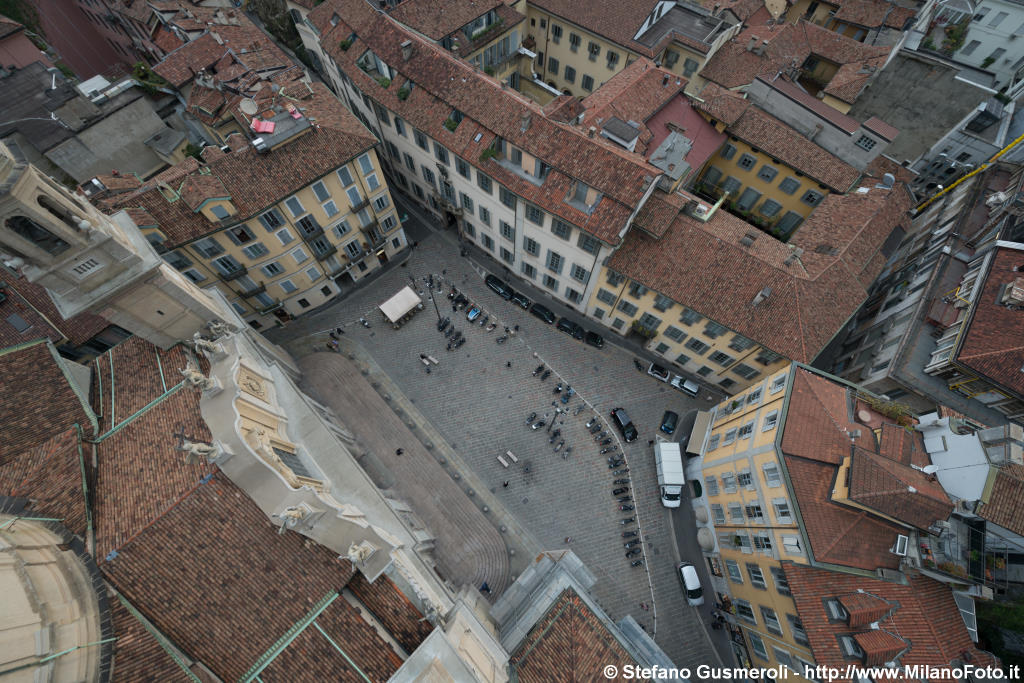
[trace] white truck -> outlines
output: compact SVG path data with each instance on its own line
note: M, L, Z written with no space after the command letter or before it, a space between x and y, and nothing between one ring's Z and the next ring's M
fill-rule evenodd
M662 441L654 444L654 450L659 488L662 503L665 507L672 508L680 507L682 491L685 481L685 477L682 459L681 447L679 443Z

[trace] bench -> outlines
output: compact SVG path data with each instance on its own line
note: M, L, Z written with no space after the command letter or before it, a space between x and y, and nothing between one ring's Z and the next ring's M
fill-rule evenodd
M435 365L439 364L439 361L433 357L428 355L426 359Z
M506 454L510 460L514 463L518 463L518 458L514 455L512 451L508 450L507 449Z
M508 468L509 464L501 455L497 455L497 460L502 464L504 468Z

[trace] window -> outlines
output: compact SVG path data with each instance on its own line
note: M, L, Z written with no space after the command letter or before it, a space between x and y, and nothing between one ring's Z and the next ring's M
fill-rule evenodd
M535 61L538 69L543 69L544 65L544 53L537 51Z
M760 402L762 397L762 393L763 393L761 388L757 388L749 393L746 398L747 405L754 405Z
M346 219L336 223L332 230L337 238L341 238L351 230L351 228Z
M329 200L322 205L322 207L327 217L330 218L339 213L335 203L333 200Z
M658 318L648 313L644 313L638 321L639 325L649 330L654 331L659 327L662 321Z
M663 294L654 294L654 308L663 311L669 310L677 303Z
M638 307L624 299L618 303L617 308L628 316L632 317L635 316L638 311Z
M606 313L605 309L599 308L595 308L592 313L595 318L599 320L603 319Z
M428 142L427 138L423 133L418 130L414 130L414 136L416 144L422 149L429 152Z
M586 234L581 231L577 244L580 249L591 254L597 254L600 247L600 242L595 238Z
M677 342L681 342L687 335L680 329L674 326L670 325L663 332L664 336L672 340Z
M801 198L801 202L802 202L811 206L816 206L823 200L823 194L813 190L808 190Z
M490 177L478 171L477 174L477 183L479 187L488 193L492 193L492 181Z
M245 244L251 241L255 238L255 234L248 227L241 225L230 229L224 232L231 241L238 245Z
M226 275L230 275L242 269L242 265L235 259L229 255L215 258L213 262L221 273Z
M576 264L573 264L570 270L570 276L574 279L585 284L589 279L589 271Z
M590 93L593 89L594 82L592 76L584 74L581 80L581 87Z
M757 633L750 631L746 631L751 644L751 650L754 655L759 658L766 661L768 660L767 650L761 637Z
M471 237L475 237L476 233L475 229L471 223L463 221L464 230L467 235Z
M490 224L490 214L488 209L481 205L478 208L479 216L482 223L489 226Z
M972 21L979 21L983 19L987 15L991 8L986 7L982 7L973 17Z
M793 659L789 652L780 649L776 647L773 647L773 653L778 664L788 668L795 669Z
M465 193L461 193L461 199L462 207L470 214L474 213L474 205L472 199Z
M211 258L219 254L224 253L224 248L212 237L211 237L195 242L192 246L203 256L207 258Z
M1008 13L1002 11L997 13L993 19L989 22L988 27L995 28L1004 20L1008 17Z
M187 277L193 282L197 283L202 281L207 278L197 270L192 268L188 269L183 271L183 274Z
M355 183L354 177L348 167L345 166L338 169L336 173L343 186L347 188ZM415 166L414 164L410 166L415 171ZM411 157L406 156L411 162Z
M303 248L298 248L294 250L290 254L297 264L301 264L310 258Z
M559 60L553 57L549 57L548 60L547 70L557 76L559 72L559 67L560 65Z
M726 493L734 493L737 491L735 473L725 473L721 475L723 487ZM730 445L735 439L736 429L731 429L726 432L723 445Z
M523 249L529 254L533 256L539 256L539 243L531 238L524 236Z
M534 205L527 203L525 206L525 215L528 220L538 225L543 225L544 219L544 212Z
M738 524L743 523L743 510L741 504L733 502L735 503L729 503L729 515L731 522Z
M560 275L563 266L564 260L562 256L555 252L549 250L546 264L548 269Z
M592 41L588 41L588 56L591 61L595 61L598 56L599 56L601 48L599 44Z
M264 265L261 269L267 277L274 277L281 274L285 272L284 268L276 262L271 262Z
M259 216L259 220L267 231L272 231L284 224L284 220L280 212L275 209L272 209Z
M243 253L250 259L255 259L267 254L269 251L262 243L257 242L242 249Z
M715 524L725 524L725 516L724 511L722 505L717 503L711 505L711 509L713 518Z
M455 160L456 165L456 169L459 174L465 178L470 179L470 168L467 162L457 156Z
M713 434L709 440L707 450L710 451L715 450L718 446L720 441L721 435L719 434Z
M739 428L738 437L741 439L749 439L752 434L754 421L749 421L743 425ZM749 479L749 471L747 475Z
M1005 48L998 48L992 52L986 59L986 61L990 60L994 62L1002 57L1006 52Z
M764 418L762 426L762 432L772 431L777 425L779 412L777 410L769 413Z
M551 31L552 41L557 44L559 43L563 32L562 27L556 24L552 23L551 26Z
M865 655L864 651L862 649L857 643L852 636L842 636L837 636L840 647L845 658L863 660Z
M285 294L289 294L296 291L298 289L289 279L285 279L278 283L282 289Z
M685 347L695 352L700 355L702 355L710 349L710 346L695 337L692 337L686 342Z
M578 49L581 43L581 39L579 35L575 33L570 33L569 39L570 49L573 52L577 52Z
M446 165L450 164L449 163L449 157L448 150L443 146L436 142L435 141L434 146L435 157L438 158L436 159Z
M297 217L305 212L304 208L298 198L294 197L289 197L285 203L293 217Z
M617 64L619 60L619 56L616 52L608 51L607 54L607 69L614 69Z
M705 479L705 488L709 496L717 496L719 493L719 489L718 485L717 480L714 476L706 476Z
M510 264L514 262L514 254L506 248L502 247L500 251L501 254L501 258L505 261Z
M731 581L738 584L743 584L742 575L737 562L736 561L727 559L725 562L728 575Z
M545 286L557 293L559 284L557 280L551 276L547 274L545 274L542 281Z
M768 631L777 635L782 635L782 628L775 611L769 607L760 606L761 613L765 626Z
M712 361L722 366L726 366L732 363L735 359L727 354L723 352L719 351L714 351L708 358Z
M762 350L756 358L757 362L765 366L773 364L782 358L782 355L766 350Z
M741 599L736 599L735 603L737 616L752 624L756 625L757 621L754 613L749 602Z
M757 162L757 158L749 154L743 153L737 161L737 165L741 168L745 170L751 170Z
M404 137L407 137L404 122L402 119L396 116L394 122L396 132Z
M571 84L575 82L576 74L576 70L573 68L567 65L564 70L563 75L564 80Z
M318 181L311 186L316 197L320 202L324 202L330 198L330 194L322 181Z
M704 329L705 336L714 339L728 331L728 328L722 325L712 321L708 321L708 322Z
M772 217L778 214L782 207L780 203L772 199L766 199L759 208L759 212L766 217Z
M688 58L684 59L684 76L688 78L692 76L695 71L699 68L700 64L695 60Z
M763 181L770 182L775 178L778 172L775 168L765 163L758 172L758 178Z
M321 274L317 267L313 266L314 267L307 268L305 272L310 281L314 282L320 278ZM326 296L331 293L329 287L325 287L320 290Z
M514 210L516 207L516 196L512 193L502 186L500 186L499 189L500 202L507 207Z
M775 587L776 591L781 594L789 596L791 593L789 585L782 567L773 566L770 569Z
M765 533L759 533L754 538L754 546L759 550L763 552L770 553L772 549L773 545L771 537Z
M422 175L424 179L429 185L434 186L434 176L433 171L425 166L422 166L421 169Z
M792 519L788 502L785 498L777 498L772 501L773 506L776 519L780 524L788 524L792 523Z
M977 40L972 40L961 50L961 54L966 55L964 56L970 55L979 47L981 43Z
M774 394L779 392L784 388L786 383L787 377L786 375L782 375L775 378L772 383L769 390L770 394Z
M570 238L572 227L563 221L553 217L552 219L551 232L561 239L567 240Z
M396 225L396 221L393 215L389 215L380 220L380 224L384 232L390 231Z
M493 251L494 247L494 243L492 238L488 234L481 233L480 238L481 245L489 251Z
M748 489L754 489L750 470L744 470L739 472L737 478L738 484ZM753 422L751 422L743 427L751 426Z
M783 549L787 554L802 555L803 553L800 543L799 537L795 536L782 536L783 544Z
M786 194L792 195L800 186L800 182L794 178L790 177L786 177L779 185L779 189Z
M684 308L679 321L688 326L696 323L703 319L703 317L690 309Z
M766 589L766 584L762 570L757 564L747 563L746 566L749 577L753 586L760 589Z
M809 645L809 641L802 625L802 621L797 615L787 614L787 619L790 625L790 629L792 633L795 642L803 646Z

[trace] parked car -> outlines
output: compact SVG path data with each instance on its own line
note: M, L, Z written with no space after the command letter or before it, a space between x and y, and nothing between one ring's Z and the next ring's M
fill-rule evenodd
M545 322L552 325L556 319L556 315L544 306L538 303L534 303L530 309L531 313Z
M704 603L703 592L697 572L693 565L687 562L683 562L678 565L679 576L689 605L694 606L699 606Z
M638 438L638 433L630 418L624 409L620 408L616 408L612 410L611 416L613 421L622 434L626 442L632 442Z
M585 343L599 349L603 348L604 344L603 337L595 332L591 331L586 331L584 339Z
M700 389L700 385L693 381L688 379L686 379L679 375L674 375L670 381L671 386L682 392L694 397L698 396Z
M512 295L510 300L514 303L518 305L525 310L529 309L531 304L530 300L524 295L520 293L513 291Z
M472 322L476 320L480 316L481 312L480 307L473 305L467 313L467 317L468 321Z
M662 366L652 363L647 371L649 375L664 382L668 382L671 374Z
M501 280L495 276L488 274L485 279L487 286L497 293L504 299L507 300L511 299L513 295L513 290Z
M565 332L577 340L582 340L584 337L584 330L580 325L564 317L562 317L558 322L556 327L561 331Z
M671 436L675 431L678 422L679 416L675 411L665 411L660 426L661 431Z

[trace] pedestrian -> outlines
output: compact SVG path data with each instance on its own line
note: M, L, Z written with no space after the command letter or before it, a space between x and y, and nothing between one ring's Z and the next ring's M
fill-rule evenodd
M344 334L344 330L340 327L338 327L337 326L336 331L339 335L343 335Z
M332 339L336 341L338 338L338 337L335 332L330 332L329 335Z
M506 363L506 367L509 368L513 367L512 366L511 361L507 361Z
M652 439L653 440L648 440L648 445L651 446L654 444L654 440Z
M519 326L520 325L516 324L513 329L517 332L519 331Z
M481 586L480 590L484 593L489 594L491 593L491 590L488 585L485 581Z
M565 543L571 543L573 539L572 537L565 537Z
M503 488L508 488L510 481L507 480L503 482Z
M400 456L403 455L405 449L399 448L395 451L396 456Z

